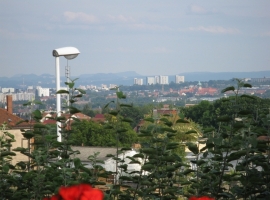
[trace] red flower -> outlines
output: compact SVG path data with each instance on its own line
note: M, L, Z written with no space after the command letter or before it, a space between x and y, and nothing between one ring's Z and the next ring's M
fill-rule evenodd
M195 196L191 197L190 196L189 200L214 200L214 198L206 197L208 196L198 197L193 197Z
M77 185L68 187L61 187L59 191L59 195L55 195L50 198L45 198L42 200L102 200L104 196L102 191L91 187L90 185L84 184L79 184L81 185Z

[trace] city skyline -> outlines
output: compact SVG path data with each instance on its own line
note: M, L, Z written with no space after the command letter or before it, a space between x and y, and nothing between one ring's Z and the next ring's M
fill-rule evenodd
M147 76L158 74L178 74L184 72L216 72L263 71L268 69L270 61L269 57L270 49L270 14L268 10L270 2L266 1L243 0L237 1L219 1L209 0L203 1L195 0L191 2L187 0L181 1L172 0L166 1L156 0L144 1L140 0L135 2L120 0L116 2L85 0L80 0L76 2L56 1L51 0L39 2L29 0L23 1L0 1L0 43L1 77L5 76L10 77L17 74L55 74L55 62L51 52L57 48L72 46L78 48L81 53L76 59L69 61L72 75L77 76L83 74L110 73L135 70L140 74ZM61 75L64 75L64 71L67 61L60 57Z

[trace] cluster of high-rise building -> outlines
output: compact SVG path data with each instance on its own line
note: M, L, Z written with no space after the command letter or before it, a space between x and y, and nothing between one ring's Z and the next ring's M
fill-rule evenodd
M5 102L6 96L11 94L13 101L30 101L34 99L35 99L36 95L40 97L49 97L50 95L50 89L48 88L43 88L39 86L35 87L31 86L28 86L26 90L21 90L13 88L1 88L0 98L0 102Z
M160 75L158 76L152 76L146 77L146 85L150 85L159 84L164 85L169 84L169 78L168 76ZM184 81L184 76L176 75L175 78L175 83L180 84L178 83L183 83ZM143 80L143 78L134 78L134 85L144 85Z
M160 75L158 76L146 77L146 85L162 84L163 85L169 84L169 77L167 76Z
M143 85L143 79L141 78L134 78L134 85Z
M84 86L85 85L80 85L79 88L85 90L89 89L92 90L109 90L117 87L117 85L115 84L108 84L110 85L105 84L101 84L101 86L92 85L88 85Z
M43 88L39 86L36 87L37 93L37 95L40 97L50 96L50 89L48 88Z
M179 84L180 83L184 83L185 81L185 80L184 76L176 75L175 78L175 83Z
M11 95L14 102L15 101L26 101L24 100L29 101L35 99L35 94L33 93L23 92L19 92L21 93L0 93L0 102L4 103L6 99L7 94L8 95Z

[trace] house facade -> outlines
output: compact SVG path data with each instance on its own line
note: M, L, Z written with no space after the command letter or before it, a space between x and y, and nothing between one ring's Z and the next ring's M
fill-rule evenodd
M12 95L7 95L6 98L7 105L5 109L1 108L0 109L0 125L1 129L0 132L0 136L2 137L5 131L10 133L10 134L14 135L14 142L10 142L12 146L8 150L16 149L14 148L21 147L28 148L29 142L22 134L21 129L29 129L31 125L30 123L22 122L24 123L16 124L19 122L24 120L13 114L12 97ZM12 162L10 163L14 165L18 162L23 161L27 161L28 157L24 155L19 152L15 152L17 156L13 156Z

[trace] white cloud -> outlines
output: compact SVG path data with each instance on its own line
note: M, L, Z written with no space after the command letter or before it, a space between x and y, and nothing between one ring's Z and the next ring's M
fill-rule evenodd
M95 23L99 21L97 17L93 15L84 13L82 12L72 12L68 11L64 12L64 14L65 19L69 22L76 21L77 21L85 23Z
M214 10L208 10L201 6L194 4L192 4L188 7L187 14L200 15L213 14L218 13Z
M188 31L196 31L207 32L215 34L237 34L241 32L237 29L233 28L225 28L221 26L210 26L206 27L202 26L197 26L199 27L190 27L189 26Z
M190 13L195 14L206 14L207 12L208 11L204 8L200 6L196 5L195 6L194 4L190 6L189 9Z
M135 24L131 24L130 27L132 29L139 30L143 30L158 31L165 31L172 30L172 29L166 26L156 25L151 24L137 23L133 23Z
M135 21L132 17L128 17L123 15L114 16L112 15L108 15L108 17L110 21L119 22L125 22L123 23L131 22L135 22Z

